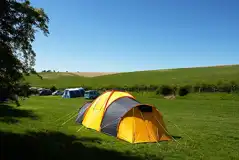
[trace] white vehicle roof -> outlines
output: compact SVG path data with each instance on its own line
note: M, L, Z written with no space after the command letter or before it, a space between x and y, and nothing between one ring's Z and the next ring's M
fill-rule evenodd
M80 90L85 90L82 88L66 88L68 89L64 89L67 90L71 91Z

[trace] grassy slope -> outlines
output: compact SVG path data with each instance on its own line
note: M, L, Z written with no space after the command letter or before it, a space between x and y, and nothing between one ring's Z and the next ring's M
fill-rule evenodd
M1 150L2 156L11 156L17 159L25 159L30 156L29 152L34 155L34 159L75 159L76 156L82 159L94 159L98 158L111 159L127 159L122 156L127 156L134 155L134 157L145 159L200 159L201 155L206 160L213 159L217 160L222 159L235 159L239 158L239 154L238 150L239 146L239 120L239 101L233 100L219 100L221 96L215 97L215 93L210 101L210 94L207 94L207 100L200 96L201 101L195 99L199 98L190 94L190 99L184 98L185 99L167 100L144 97L137 95L137 99L145 103L156 105L162 113L168 129L171 134L183 137L176 142L163 142L159 145L155 143L153 144L144 144L134 145L118 140L114 138L83 127L78 133L77 131L81 126L74 123L75 117L66 123L67 117L63 117L69 113L77 113L77 111L84 101L82 98L72 99L63 99L59 97L32 97L24 102L20 109L13 108L3 109L6 107L0 107L1 111L0 117L1 139ZM26 131L31 131L36 133L26 133ZM175 127L175 123L180 129ZM74 134L76 137L69 136ZM19 133L23 134L20 137Z
M217 83L219 80L224 81L231 81L233 80L237 82L239 81L239 65L232 65L234 66L214 67L188 68L167 70L143 71L134 72L126 73L121 73L112 75L108 75L90 78L88 77L82 77L74 75L65 75L58 73L44 73L42 77L47 77L42 80L34 76L27 77L27 80L34 86L47 87L51 87L53 84L59 88L71 87L75 87L83 85L90 86L96 86L115 85L119 86L141 84L147 84L145 85L152 84L156 85L165 84L192 84L204 82L207 83Z

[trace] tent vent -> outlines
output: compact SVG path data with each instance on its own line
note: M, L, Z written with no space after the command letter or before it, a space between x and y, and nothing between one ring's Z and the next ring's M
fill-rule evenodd
M144 105L140 105L142 106L138 106L139 110L142 112L152 112L152 107L150 106Z

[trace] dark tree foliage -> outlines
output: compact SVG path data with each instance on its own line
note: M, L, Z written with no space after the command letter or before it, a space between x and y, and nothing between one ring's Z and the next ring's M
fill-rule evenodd
M49 89L53 92L54 92L58 89L54 86L53 86Z
M156 94L159 94L165 96L173 94L174 91L172 87L167 85L164 85L160 86L156 92Z
M29 0L2 0L0 6L1 6L0 11L0 97L16 94L20 87L26 85L20 85L24 79L24 75L37 74L34 69L36 53L34 51L32 47L32 43L35 39L35 34L37 30L41 30L46 36L49 34L48 27L49 18L48 17L42 8L36 8L31 5Z
M178 92L179 96L186 96L189 92L189 88L186 86L182 86L184 87L180 87Z

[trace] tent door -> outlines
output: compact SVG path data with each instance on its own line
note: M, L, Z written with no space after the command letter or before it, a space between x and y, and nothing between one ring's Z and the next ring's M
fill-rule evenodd
M134 116L138 118L135 119L135 128L134 134L135 132L134 139L135 143L140 142L153 142L158 141L158 136L157 136L159 133L156 120L155 121L154 115L153 108L148 106L140 106L134 111L136 111Z

